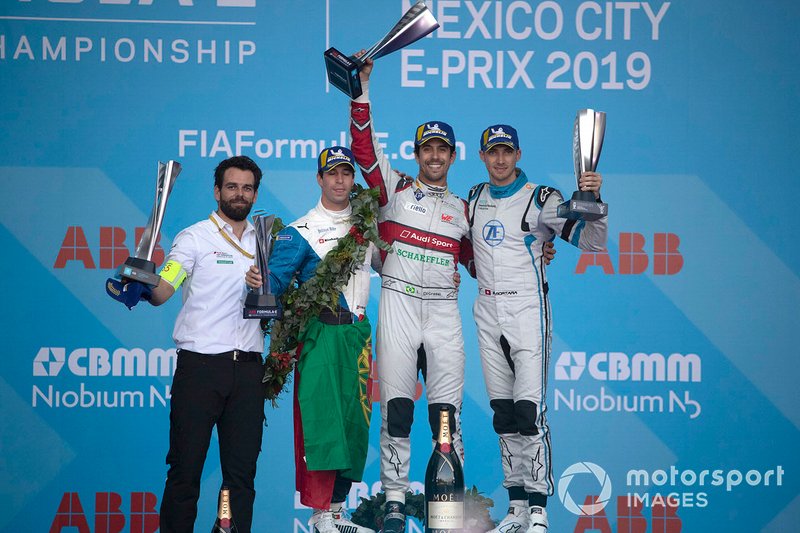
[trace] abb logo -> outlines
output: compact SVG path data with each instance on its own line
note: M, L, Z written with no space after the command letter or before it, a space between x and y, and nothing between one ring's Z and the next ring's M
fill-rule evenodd
M99 227L99 247L95 252L99 256L99 269L114 269L120 266L128 257L134 255L126 244L127 232L121 227ZM81 261L85 269L93 269L98 268L95 261L95 256L89 246L84 230L81 226L69 226L67 230L55 261L54 268L63 270L69 261ZM158 243L161 236L159 235L152 257L152 261L159 265L164 262L165 253ZM137 227L135 231L133 248L140 240L145 228Z
M650 508L651 512L650 521L643 512L645 506L639 499L628 496L617 496L617 511L616 528L612 528L604 508L600 508L597 512L580 516L572 533L611 533L615 531L629 533L680 533L682 529L682 520L677 514L678 506L667 500L651 503ZM587 496L583 506L597 508L598 496Z
M653 237L652 270L654 275L674 275L680 272L684 264L684 258L679 251L680 239L675 233L655 233ZM619 274L643 274L648 268L651 258L645 250L646 238L640 233L620 233L618 262ZM605 274L615 274L614 266L607 251L600 252L583 252L577 264L575 274L584 274L588 267L600 266Z
M155 494L147 492L134 492L130 494L130 504L128 516L122 511L122 495L112 492L99 492L95 494L95 505L94 530L90 527L78 493L71 492L64 493L49 531L49 533L59 533L63 530L80 533L119 533L123 531L127 522L130 533L153 533L159 529L159 515L156 509L157 499Z

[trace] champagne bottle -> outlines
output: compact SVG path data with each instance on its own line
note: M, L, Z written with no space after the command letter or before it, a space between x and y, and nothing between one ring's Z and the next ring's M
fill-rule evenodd
M447 407L441 407L440 414L439 435L433 452L427 466L425 478L425 533L450 533L461 532L464 526L465 509L464 504L464 485L463 472L459 456L454 448L451 437L449 411Z
M230 492L228 488L224 486L220 489L218 504L217 518L212 529L211 533L237 533L237 529L234 522L230 505Z

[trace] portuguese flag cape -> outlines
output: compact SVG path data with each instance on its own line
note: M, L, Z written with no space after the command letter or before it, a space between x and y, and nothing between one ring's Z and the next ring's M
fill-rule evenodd
M296 488L300 493L302 505L318 509L329 509L336 472L341 471L342 477L355 481L361 481L367 454L371 408L369 373L371 354L371 327L369 321L365 318L353 324L337 325L324 324L315 318L310 320L301 336L300 354L295 371L294 402L294 430L296 477Z

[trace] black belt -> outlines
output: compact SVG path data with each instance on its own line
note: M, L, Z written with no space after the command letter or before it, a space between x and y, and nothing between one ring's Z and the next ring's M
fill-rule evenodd
M190 355L210 357L219 357L229 359L238 362L263 362L261 352L237 350L213 354L205 354L182 349L179 350L179 355L184 353Z
M328 308L324 308L320 313L319 317L319 321L328 325L334 325L353 324L353 313L340 307L336 310L332 310Z

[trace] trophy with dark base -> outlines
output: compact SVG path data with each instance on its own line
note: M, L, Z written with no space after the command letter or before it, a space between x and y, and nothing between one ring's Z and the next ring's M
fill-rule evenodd
M559 205L557 211L557 216L565 219L591 221L599 219L607 215L608 209L607 203L598 202L593 192L580 190L580 178L583 172L596 170L602 148L604 138L606 119L606 113L587 109L583 109L578 111L575 121L573 135L573 151L574 167L578 188L573 194L570 200Z
M275 295L271 292L268 265L268 261L272 245L272 229L275 219L274 215L266 216L258 212L252 219L255 230L256 242L256 265L263 280L262 286L256 289L251 289L246 298L243 313L243 319L282 319L282 310L278 303Z
M366 58L373 59L380 58L405 47L424 37L439 27L438 22L422 0L412 6L387 34L384 38L371 47L360 57L348 56L331 47L324 54L328 79L331 84L354 99L362 94L361 82L358 73Z
M152 259L152 255L155 249L164 218L168 198L176 179L182 168L179 162L171 160L166 163L158 162L158 170L156 192L154 205L144 231L135 251L134 256L128 257L117 273L120 278L124 280L137 281L152 287L158 286L160 277L156 272L156 266Z

